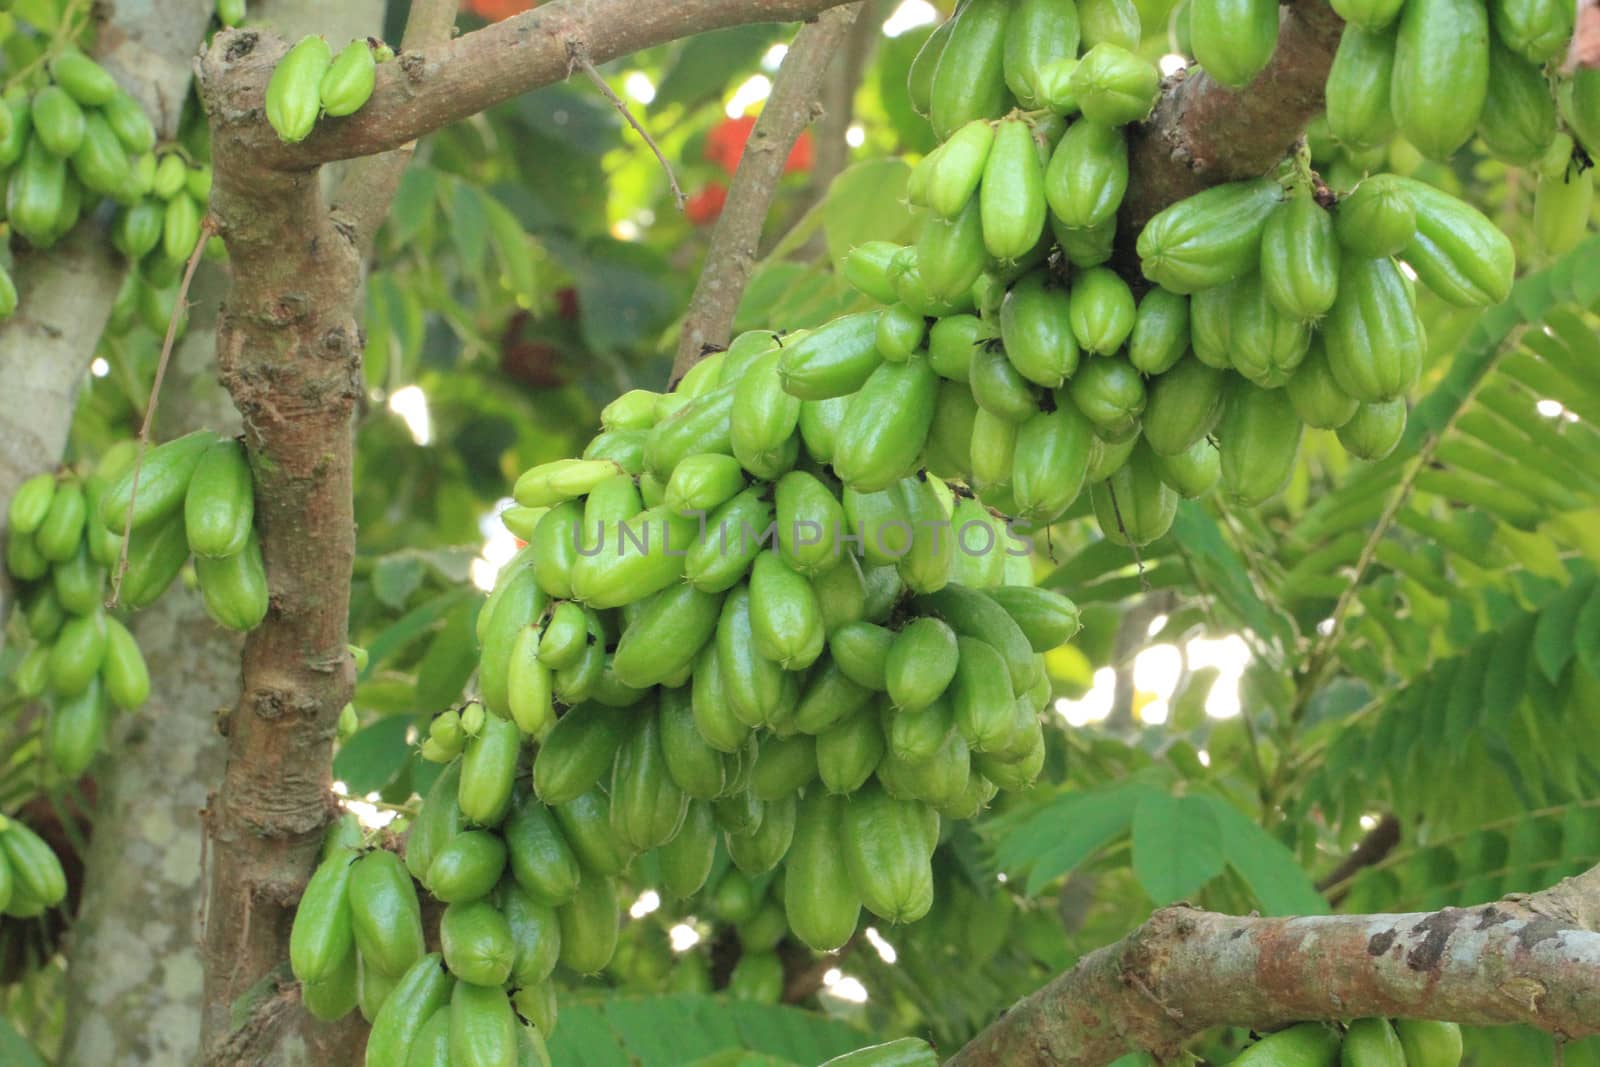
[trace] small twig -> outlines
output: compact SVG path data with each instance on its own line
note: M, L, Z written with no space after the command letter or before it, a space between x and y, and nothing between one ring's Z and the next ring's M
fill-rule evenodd
M106 606L112 610L118 605L122 581L128 564L129 544L143 458L147 448L165 374L175 343L179 321L188 309L187 297L195 272L210 237L216 233L216 222L209 214L202 222L198 239L187 263L169 320L142 425L137 436L138 446L131 477L130 494L118 562L113 575L111 594Z
M1385 813L1369 833L1364 836L1337 866L1316 883L1318 890L1329 895L1330 903L1337 904L1344 896L1344 884L1362 870L1379 863L1389 855L1399 843L1401 835L1401 822L1391 813Z
M798 31L773 82L771 92L755 124L730 185L725 205L712 235L704 264L682 324L671 377L674 383L701 359L705 344L726 345L741 297L756 264L761 233L774 195L796 140L816 116L817 98L832 57L845 40L863 5L858 3L826 11Z
M571 69L582 70L593 83L653 152L665 173L679 210L684 210L687 198L679 184L671 164L655 140L636 117L626 103L611 88L586 55L582 43L576 40L568 40L567 46Z

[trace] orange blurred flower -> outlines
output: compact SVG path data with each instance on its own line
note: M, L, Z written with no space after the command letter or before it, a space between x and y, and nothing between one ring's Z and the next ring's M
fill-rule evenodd
M496 21L505 19L537 6L538 0L467 0L466 7L469 12L485 19Z
M727 188L719 182L711 182L698 192L687 199L684 208L686 216L695 225L705 225L715 221L721 214L727 198Z
M709 131L705 144L704 157L732 175L736 170L756 121L751 115L721 121ZM785 164L784 174L804 172L812 168L814 157L814 148L810 130L801 132Z

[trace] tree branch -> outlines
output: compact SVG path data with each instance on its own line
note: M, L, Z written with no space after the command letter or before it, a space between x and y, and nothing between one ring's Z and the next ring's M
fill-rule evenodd
M825 13L796 34L774 82L772 90L756 122L732 180L725 206L716 226L681 329L671 380L677 381L710 349L726 345L741 296L756 262L762 229L775 191L797 138L816 116L818 94L835 52L847 37L863 5L857 3Z
M1600 867L1539 893L1466 909L1449 908L1433 913L1282 918L1229 917L1180 905L1162 909L1120 942L1096 951L1008 1012L948 1061L947 1067L1099 1067L1136 1048L1171 1056L1187 1038L1218 1025L1266 1029L1297 1021L1386 1016L1433 1018L1473 1025L1526 1024L1569 1039L1600 1034Z
M1167 79L1160 101L1148 122L1130 129L1130 183L1120 212L1124 238L1136 235L1150 217L1166 206L1213 184L1263 175L1281 159L1323 106L1324 86L1343 24L1324 0L1295 0L1282 8L1277 50L1267 67L1247 88L1228 90L1196 67Z
M1401 827L1399 819L1391 813L1385 813L1376 824L1338 865L1317 883L1318 890L1326 893L1333 889L1338 896L1330 902L1337 905L1345 890L1344 883L1364 869L1380 862L1388 856L1400 841Z
M284 45L251 30L222 32L214 37L210 52L229 54L233 69L226 83L214 86L214 122L252 150L262 170L303 170L336 160L382 153L525 92L560 81L569 75L569 47L578 46L596 64L668 41L714 29L750 23L804 20L842 4L845 0L557 0L433 47L405 53L395 62L379 66L373 98L349 118L324 120L304 142L285 145L261 119L265 87Z

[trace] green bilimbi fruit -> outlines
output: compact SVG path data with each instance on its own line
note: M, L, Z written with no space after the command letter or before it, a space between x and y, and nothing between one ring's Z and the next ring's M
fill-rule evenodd
M942 696L926 708L914 713L897 712L890 707L882 708L883 729L890 752L899 760L909 763L916 763L932 759L939 752L955 729L953 706L947 694Z
M917 604L944 619L959 636L978 639L998 650L1002 656L1009 674L1011 690L1025 692L1043 673L1026 636L1011 615L984 592L952 585L934 594L918 598Z
M1295 413L1306 425L1320 429L1336 429L1346 423L1356 412L1359 402L1343 391L1332 374L1320 336L1314 336L1307 357L1287 382L1286 391Z
M148 198L139 201L121 214L113 233L113 240L119 250L132 259L141 259L161 243L164 229L165 205L158 200Z
M774 509L770 493L765 486L755 485L744 490L715 510L707 521L704 536L695 539L684 562L684 576L691 585L704 592L722 592L732 587L744 578L762 547L774 520Z
M1183 452L1170 456L1155 455L1156 469L1164 482L1185 499L1197 499L1206 495L1216 486L1221 476L1220 454L1218 448L1207 438L1201 438Z
M1006 354L1002 343L980 344L973 352L969 369L969 382L974 400L982 411L1011 423L1021 423L1038 409L1038 391L1019 371Z
M793 471L780 478L775 489L775 509L778 543L782 559L792 570L811 577L833 570L841 561L840 534L846 529L846 519L842 505L833 491L817 477L803 471Z
M841 627L830 635L829 646L833 660L847 679L869 690L882 691L886 690L886 671L887 655L894 637L892 632L875 623L863 621Z
M1077 370L1079 359L1078 341L1072 329L1070 296L1065 285L1054 285L1047 271L1037 270L1021 277L1009 290L1001 307L1000 326L1005 355L1024 378L1048 388L1056 387ZM967 344L963 353L970 366L977 325L975 321L973 342Z
M929 294L938 300L952 300L969 291L990 261L985 245L979 197L970 198L965 206L951 219L931 218L924 223L916 245L920 277ZM879 343L880 354L891 358ZM911 313L919 322L922 316Z
M1537 163L1557 134L1556 109L1549 86L1541 69L1504 47L1498 40L1492 40L1488 90L1477 130L1492 155L1506 163L1523 166Z
M186 196L177 196L168 202L163 218L163 230L162 251L168 260L181 263L188 260L199 240L201 229L201 209L195 201Z
M661 747L668 773L680 789L690 798L708 800L720 797L729 784L731 771L723 753L708 743L698 730L693 712L691 692L686 686L675 689L664 689L659 696L659 723Z
M358 949L367 964L392 977L401 977L424 955L425 948L419 903L411 877L398 855L387 850L377 849L364 854L350 869L348 890L354 939Z
M1396 447L1404 433L1407 420L1407 407L1404 397L1398 397L1390 401L1360 404L1352 417L1338 428L1338 439L1348 452L1360 459L1375 460L1385 457Z
M1404 278L1391 260L1346 257L1342 263L1338 297L1321 329L1328 364L1336 383L1347 395L1364 402L1389 400L1407 393L1420 376L1425 344L1423 329Z
M937 216L949 220L957 219L977 191L994 141L995 126L989 120L979 119L968 122L959 129L938 149L929 173L926 194L927 204Z
M551 508L538 522L529 543L526 560L540 589L550 597L566 599L572 596L571 571L578 554L578 542L585 524L583 506L577 501L567 501ZM480 619L484 619L490 609L488 603L480 613Z
M1115 217L1127 187L1129 176L1128 154L1126 140L1121 130L1086 120L1072 124L1055 148L1045 175L1044 193L1055 218L1064 226L1081 229L1099 225Z
M1065 393L1070 393L1071 403L1093 424L1098 435L1107 442L1119 442L1129 439L1139 431L1141 415L1146 407L1147 395L1144 379L1123 358L1102 358L1091 361L1069 382ZM1058 397L1058 404L1064 403L1064 398Z
M534 899L548 906L557 906L569 900L577 892L581 877L577 858L564 836L551 809L523 791L515 797L511 813L500 829L507 846L510 872L516 884Z
M453 1067L510 1067L518 1062L519 1034L515 1015L505 991L496 984L492 986L475 985L468 981L459 981L451 994L449 1033L449 1064Z
M1340 1052L1340 1067L1407 1067L1404 1050L1397 1035L1388 1020L1380 1018L1358 1019L1349 1024Z
M759 654L790 671L804 670L821 654L825 641L820 602L809 581L789 567L779 555L768 552L757 557L751 570L749 611L752 639Z
M783 859L791 846L797 818L797 799L792 790L787 796L763 804L760 825L751 832L743 834L728 833L725 839L726 848L735 866L746 875L755 876L774 869ZM815 770L814 751L810 769ZM763 752L769 744L762 744Z
M963 636L958 639L959 653L957 667L950 688L950 697L957 729L974 751L988 751L1002 748L1012 739L1014 728L1011 712L1014 698L1005 658L992 646L973 637Z
M1398 254L1410 243L1416 231L1416 205L1412 197L1393 175L1380 174L1365 179L1338 204L1334 216L1335 233L1342 247L1355 256L1365 258L1382 258Z
M945 586L950 579L954 553L953 539L948 532L950 515L941 487L934 478L908 477L888 491L899 499L899 510L911 530L907 550L896 562L896 568L906 588L918 592L932 592Z
M10 176L6 191L6 215L13 228L36 247L50 247L57 237L57 227L62 214L68 184L65 159L49 151L38 137L28 140L19 163Z
M498 834L484 830L467 830L455 834L441 844L429 864L423 883L436 898L446 903L472 901L487 895L499 881L506 865L507 851L504 841Z
M808 680L795 711L793 723L796 729L804 733L821 734L867 705L871 699L872 691L852 680L831 656L824 661Z
M1137 48L1143 36L1139 10L1131 0L1078 0L1078 9L1083 50L1088 51L1103 43L1109 43L1130 51Z
M875 332L876 346L885 359L902 362L922 347L928 327L926 320L902 304L893 304L880 315Z
M1063 396L1056 400L1054 410L1035 413L1017 429L1010 481L1018 518L1037 524L1051 523L1069 508L1082 490L1089 467L1098 447L1092 423Z
M672 778L663 748L659 718L652 713L632 727L632 731L618 751L610 785L610 826L620 841L641 852L666 843L677 833L687 812L688 797Z
M1319 319L1330 308L1337 294L1339 247L1334 235L1333 220L1305 188L1291 194L1268 218L1263 230L1261 249L1260 275L1266 298L1284 315L1301 320Z
M927 913L932 903L933 892L930 853L923 836L920 803L895 799L877 787L869 786L856 793L845 806L840 835L844 864L856 892L867 909L890 922L911 922Z
M688 456L703 453L732 454L730 415L733 407L735 383L730 383L701 394L658 421L646 434L643 458L646 471L665 483L678 463ZM514 493L520 503L527 503L522 496Z
M856 929L861 903L852 885L844 857L843 824L848 800L816 790L800 802L785 878L784 907L788 925L795 935L816 951L832 951L847 941Z
M815 330L799 341L784 347L778 362L778 372L784 389L791 395L804 400L820 400L854 393L862 387L883 360L876 347L876 328L879 311L868 311L842 316Z
M137 501L132 500L135 468L131 468L107 489L101 499L99 511L100 522L115 531L120 531L130 524L130 505L132 529L139 530L172 516L183 504L191 478L205 452L219 439L212 430L198 430L151 449L138 467Z
M332 61L319 83L319 95L322 107L327 115L337 117L349 115L360 109L370 98L375 87L376 63L372 50L365 39L353 39Z
M1054 591L1030 586L1004 585L988 591L988 596L1002 607L1018 625L1032 649L1040 653L1052 650L1071 638L1081 628L1078 608L1068 597Z
M1197 61L1218 83L1237 89L1247 86L1265 68L1275 52L1278 33L1279 14L1274 0L1192 0L1189 15L1191 45Z
M424 799L421 811L406 838L404 857L409 873L427 885L426 876L436 855L463 827L458 804L458 791L460 764L459 760L448 763L435 780Z
M840 795L852 793L861 787L877 768L885 750L885 742L875 709L865 708L816 736L815 749L817 775L827 792Z
M57 486L56 476L48 471L28 478L14 493L8 509L8 521L12 535L32 535L43 525L48 514Z
M670 897L681 899L692 896L704 886L715 860L718 836L712 805L708 800L690 800L682 826L672 840L659 847L656 853L662 877L662 886Z
M68 48L51 60L49 67L52 78L78 102L86 107L100 107L110 102L120 92L115 79L99 64L75 48Z
M104 743L110 715L99 678L91 678L88 686L80 693L67 697L58 696L44 731L44 749L51 763L63 777L74 779L86 771Z
M1255 507L1278 493L1289 480L1298 453L1303 427L1284 391L1264 389L1239 381L1230 392L1217 434L1221 452L1221 475L1223 487L1232 499L1247 507Z
M1340 1049L1340 1038L1336 1031L1321 1023L1302 1023L1268 1035L1248 1048L1233 1062L1241 1067L1333 1067Z
M447 1007L456 980L443 968L441 954L430 953L417 959L401 977L373 1020L366 1047L365 1062L370 1067L406 1067L410 1053L427 1023L438 1012Z
M1399 130L1424 156L1445 160L1473 136L1488 91L1490 55L1487 7L1476 0L1417 0L1406 4L1400 16L1394 56L1391 104Z
M143 705L149 699L151 684L147 666L134 637L120 621L108 616L106 620L107 640L101 671L107 697L117 706L125 710L131 710Z
M964 481L970 479L971 463L970 447L973 423L978 409L969 387L958 382L942 380L937 393L934 416L925 450L925 465L930 472L942 478Z
M1574 248L1587 231L1593 198L1594 182L1594 169L1569 165L1556 174L1541 174L1536 185L1534 204L1534 232L1540 248L1548 255L1559 255Z
M1179 294L1190 294L1222 285L1258 267L1260 243L1266 220L1282 199L1281 187L1265 178L1219 185L1173 204L1149 220L1136 242L1144 275L1160 285Z
M1006 84L1024 109L1035 110L1049 105L1041 89L1042 71L1051 64L1076 57L1079 40L1079 17L1075 0L1020 0L1013 7L1006 29L1003 53L1003 65Z
M875 370L852 399L837 438L833 467L840 479L849 487L868 492L886 488L914 469L928 435L939 380L926 359L914 357L903 363L883 363Z
M50 654L49 673L51 687L57 696L70 697L86 692L100 670L108 644L107 619L103 609L88 615L73 616L66 621L57 635Z
M182 157L174 153L162 156L152 179L152 193L163 201L170 201L177 197L185 188L187 170Z
M1015 118L1002 120L997 127L994 142L988 157L978 195L980 205L983 243L990 255L1003 263L1020 260L1034 248L1043 232L1048 206L1044 192L1044 170L1028 122Z
M132 165L125 148L105 117L96 110L87 115L82 141L72 157L73 171L86 189L103 195L122 198L122 192L132 173Z
M838 430L842 424L851 398L847 395L819 401L802 401L798 427L804 447L811 458L819 463L831 463L835 448Z
M1160 75L1155 65L1141 58L1128 49L1113 43L1104 42L1093 46L1082 58L1072 73L1071 86L1084 117L1106 126L1115 127L1144 120L1151 112L1159 92Z
M190 549L196 556L221 557L233 555L243 550L250 536L254 514L253 484L249 464L242 444L234 439L215 442L204 451L194 469L184 496L185 528Z
M1120 544L1138 546L1149 544L1165 534L1175 518L1178 496L1160 477L1155 454L1146 446L1136 446L1128 461L1107 480L1096 484L1092 490L1095 513L1102 531L1108 539Z
M1169 456L1183 453L1212 431L1221 415L1227 379L1226 372L1207 366L1195 358L1183 360L1150 382L1148 400L1142 422L1144 437L1156 454Z
M574 706L558 719L556 725L542 741L534 758L532 779L536 794L544 803L554 806L570 802L594 786L611 766L615 754L630 730L631 713L591 703Z
M992 514L977 499L959 499L952 515L951 532L954 548L950 580L974 588L989 589L1001 585L1005 578L1007 534L1005 519Z
M696 729L708 745L723 753L737 753L748 739L752 728L744 723L725 698L721 677L720 657L714 645L704 650L696 663L691 682L691 705Z
M290 937L290 963L294 976L303 982L329 977L353 949L354 939L348 893L352 866L356 858L352 851L341 849L321 863L307 884L296 910Z
M981 489L1008 484L1012 475L1019 423L1002 418L980 408L974 415L970 449L972 484Z
M956 662L956 635L946 624L936 618L922 617L907 624L896 636L890 647L885 665L887 691L894 706L902 711L917 712L927 707L941 696L955 674Z
M1509 295L1515 271L1515 258L1511 242L1504 232L1477 209L1435 187L1414 179L1395 177L1395 181L1408 193L1416 206L1416 231L1400 256L1414 269L1419 280L1441 298L1456 307L1479 307L1503 302Z
M155 130L140 104L130 95L118 92L102 106L102 112L128 152L137 155L148 153L152 150L156 142Z
M1567 51L1573 32L1575 8L1559 0L1494 0L1489 5L1495 37L1533 64L1543 64Z
M85 127L85 114L79 102L60 85L50 85L35 93L31 104L34 133L43 147L58 157L69 158L77 151L83 139Z
M724 697L734 716L747 727L753 728L766 722L779 713L786 701L786 689L795 683L779 663L757 651L754 631L751 590L742 584L726 596L719 621L715 645ZM807 642L811 637L808 610L816 610L815 627L821 631L820 606L804 604L804 594L781 576L773 583L786 592L785 603L773 606L766 624L770 627L781 623L785 628L785 648L791 643L789 626L800 626L799 642ZM798 649L807 653L810 648L802 644Z
M928 113L936 135L943 141L972 120L998 118L1005 112L1007 92L1004 69L1006 26L1011 13L1009 0L972 0L954 16L931 80Z
M606 527L604 541L596 555L579 554L571 573L574 597L595 609L620 607L672 585L684 575L685 554L698 539L698 524L693 518L676 515L664 507L646 509L627 521Z
M609 878L621 873L633 855L630 849L610 827L609 798L596 786L573 800L554 809L563 834L585 874L582 891L577 895L580 900L588 890L590 873Z
M616 649L613 665L617 678L626 685L638 689L662 683L686 670L714 635L722 603L722 595L703 592L692 585L686 583L668 587L642 602L638 614L624 631Z
M895 287L889 272L891 261L902 246L886 241L868 241L854 247L845 255L840 272L851 286L878 303L883 304L893 303L897 299Z
M776 477L783 469L785 452L798 424L800 400L785 391L778 370L781 351L774 350L754 362L736 384L730 419L730 440L734 455L745 468L760 477Z
M1309 346L1310 328L1304 320L1284 313L1269 298L1264 276L1256 274L1240 279L1235 285L1230 328L1232 365L1242 376L1266 388L1281 387L1304 358Z
M499 825L509 809L522 738L517 723L489 714L481 730L467 740L458 790L458 799L461 812L470 822L487 826Z
M275 68L269 81L265 96L266 118L282 140L288 143L296 143L305 139L313 129L321 106L321 84L332 62L331 50L326 40L316 36L307 36L293 46Z
M1463 1051L1461 1029L1456 1023L1427 1020L1396 1019L1393 1024L1409 1067L1457 1067L1461 1061Z
M1072 329L1079 343L1088 352L1106 355L1116 352L1132 332L1136 317L1136 307L1132 293L1126 282L1112 270L1102 267L1094 267L1080 273L1073 279L1070 314Z
M538 660L552 669L566 669L577 662L590 639L589 623L583 609L573 601L561 601L555 605L544 628L537 652Z
M648 431L640 429L603 432L592 439L582 453L582 460L608 460L614 463L626 474L637 477L643 473L643 450Z

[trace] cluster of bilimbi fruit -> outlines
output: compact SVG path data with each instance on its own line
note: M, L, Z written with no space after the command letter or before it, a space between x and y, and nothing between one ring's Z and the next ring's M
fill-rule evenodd
M13 681L19 696L46 704L42 751L56 771L68 779L83 773L104 743L113 707L132 710L148 700L151 679L132 633L106 606L109 577L122 565L125 529L130 531L115 606L135 611L155 602L193 555L196 576L210 616L229 629L245 631L258 625L269 606L265 573L254 524L252 477L241 443L201 430L152 449L143 459L134 491L137 444L129 439L110 448L88 474L73 469L39 474L21 485L9 505L6 566L16 580L24 625L35 643L19 663Z
M355 113L370 99L376 83L376 63L394 58L393 49L368 37L354 39L335 57L325 37L307 36L298 41L275 66L265 94L265 113L270 125L285 143L297 143L308 137L321 116L342 117Z
M1370 1018L1357 1020L1340 1029L1317 1023L1303 1023L1266 1035L1231 1062L1238 1067L1436 1067L1459 1067L1464 1049L1460 1027L1453 1023L1424 1020Z

